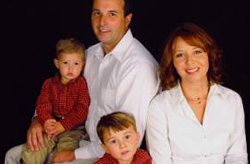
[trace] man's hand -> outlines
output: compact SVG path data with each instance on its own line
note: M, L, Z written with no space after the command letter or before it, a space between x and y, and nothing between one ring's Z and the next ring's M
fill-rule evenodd
M51 162L54 163L59 163L71 161L75 160L75 156L74 151L64 151L60 152L54 153L56 154L52 157Z
M35 117L32 122L27 132L27 145L28 149L30 149L32 151L38 150L44 147L43 132L43 128L38 119L36 118L38 117Z

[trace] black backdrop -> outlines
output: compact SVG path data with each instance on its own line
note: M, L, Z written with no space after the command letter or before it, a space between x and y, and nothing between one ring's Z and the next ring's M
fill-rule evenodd
M97 42L91 29L90 19L91 5L91 0L50 0L52 1L40 0L33 1L25 0L21 1L7 0L1 6L1 39L1 79L2 83L1 96L1 144L0 161L3 161L5 152L10 148L15 145L25 142L27 129L34 111L35 102L43 81L47 78L54 75L56 71L53 64L53 56L55 44L58 39L65 37L74 37L84 42L87 47ZM204 1L186 0L180 1L159 0L155 1L147 0L135 0L133 21L131 25L132 31L135 37L139 40L148 48L158 61L160 61L163 44L170 31L182 22L193 22L203 27L213 36L224 52L224 64L226 75L224 79L224 85L238 92L242 97L245 110L248 145L250 141L249 119L250 115L249 109L250 105L250 77L249 60L250 52L249 48L250 42L250 20L247 0L229 1Z

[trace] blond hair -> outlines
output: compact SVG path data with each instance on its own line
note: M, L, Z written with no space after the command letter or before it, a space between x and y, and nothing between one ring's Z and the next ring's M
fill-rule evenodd
M58 59L60 55L60 54L65 53L77 53L82 55L84 61L85 57L84 58L85 53L85 48L83 43L82 43L78 40L74 38L67 38L65 39L61 39L57 42L56 47L56 58Z

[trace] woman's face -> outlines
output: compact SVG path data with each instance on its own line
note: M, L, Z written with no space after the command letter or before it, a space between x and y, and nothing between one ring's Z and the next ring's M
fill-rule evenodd
M180 77L182 82L194 83L199 82L207 82L207 74L209 67L209 61L207 52L206 52L201 48L194 46L190 45L181 38L177 38L175 43L173 47L173 63L176 70Z

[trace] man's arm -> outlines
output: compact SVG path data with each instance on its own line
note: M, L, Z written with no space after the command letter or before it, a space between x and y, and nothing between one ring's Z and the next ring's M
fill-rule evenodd
M116 110L127 112L132 114L135 118L137 126L137 129L141 136L140 144L143 138L146 126L146 122L149 105L152 99L156 94L158 90L159 84L159 80L157 74L157 66L152 63L144 62L146 63L139 63L135 65L133 69L127 70L130 72L125 72L123 76L121 77L119 86L118 87L116 95Z

